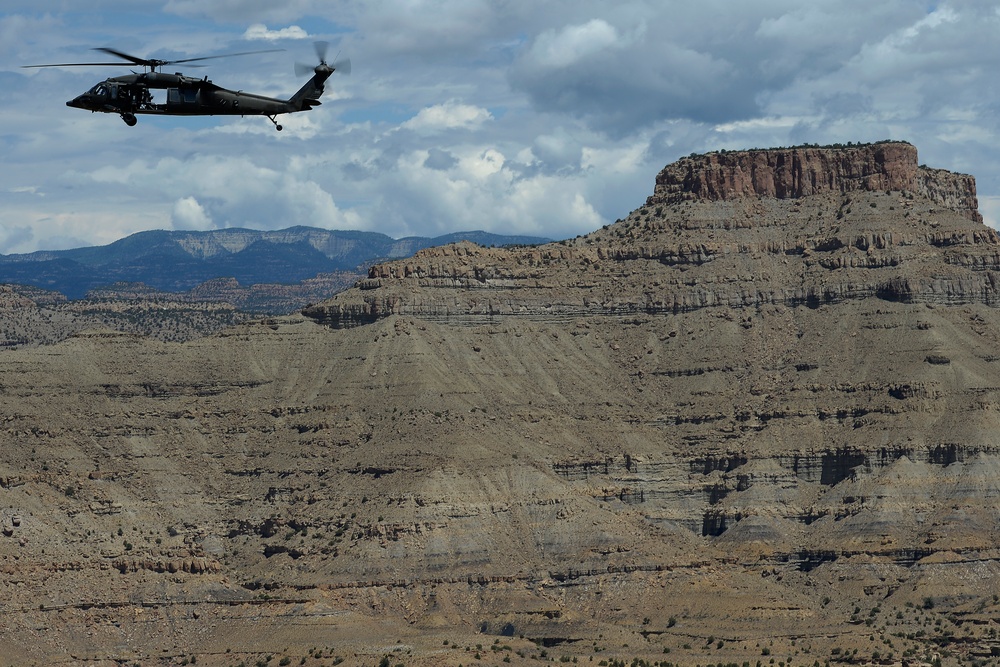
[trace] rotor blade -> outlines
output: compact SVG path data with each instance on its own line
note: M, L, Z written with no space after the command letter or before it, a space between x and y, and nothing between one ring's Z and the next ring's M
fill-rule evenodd
M28 68L61 67L88 66L140 66L155 69L165 65L194 62L213 59L283 51L285 49L274 49L253 51L177 60L144 59L107 47L99 47L92 49L118 57L129 62L116 63L112 62L70 63L31 65L21 67ZM193 67L202 67L202 65L189 65Z
M20 66L23 68L35 68L58 67L89 66L117 66L121 67L123 66L127 67L133 65L130 63L115 63L103 62L101 63L73 63L51 64Z
M92 49L116 56L137 65L147 66L151 61L144 59L107 47L99 47Z
M136 65L140 65L146 67L157 68L165 65L196 62L206 60L222 58L283 51L283 49L274 49L235 53L212 56L172 60L148 59L139 58L117 50L105 47L101 47L93 49L125 59Z
M163 64L172 64L187 63L199 61L248 55L284 51L284 49L271 49L267 50L262 50L246 52L234 53L203 57L167 61L163 61Z
M315 65L310 65L298 62L297 61L294 65L296 75L301 77L314 73L315 69Z
M334 62L331 66L334 70L336 72L346 75L350 75L351 71L351 62L350 58L347 58Z
M22 66L26 68L57 67L90 66L125 66L136 65L149 66L150 62L123 52L108 48L101 47L93 49L110 55L114 55L129 62L125 63L104 62L76 63L68 63L37 65Z
M314 41L314 47L317 57L321 63L325 63L326 59L327 52L329 47L329 42L325 41Z

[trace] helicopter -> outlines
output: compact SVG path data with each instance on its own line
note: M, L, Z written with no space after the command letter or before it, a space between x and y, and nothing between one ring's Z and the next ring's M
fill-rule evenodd
M107 47L93 49L122 59L128 62L68 63L22 66L29 68L84 66L142 66L146 71L110 78L98 83L86 92L66 102L67 106L96 112L117 113L128 126L136 126L138 114L171 115L260 115L268 117L279 132L283 129L276 119L279 114L307 111L319 105L325 82L335 72L350 74L350 60L335 61L332 65L326 62L327 42L314 42L319 65L313 66L296 63L295 70L298 75L313 74L309 81L287 100L227 89L212 83L207 76L202 79L159 71L164 66L221 58L282 51L275 49L175 60L144 59ZM153 100L152 90L166 90L165 101L159 104Z

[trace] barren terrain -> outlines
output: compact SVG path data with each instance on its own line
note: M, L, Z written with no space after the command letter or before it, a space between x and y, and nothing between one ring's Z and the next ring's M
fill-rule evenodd
M237 325L215 335L175 344L96 328L57 344L0 353L0 613L0 664L323 664L490 665L553 662L712 664L987 664L1000 650L1000 444L1000 313L996 308L1000 239L977 218L972 177L918 168L913 146L889 145L698 156L667 167L649 201L625 219L585 237L535 248L500 250L459 243L375 267L356 287L295 316ZM797 165L784 190L785 165Z

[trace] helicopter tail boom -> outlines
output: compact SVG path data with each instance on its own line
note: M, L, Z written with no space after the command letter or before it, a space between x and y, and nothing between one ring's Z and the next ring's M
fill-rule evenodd
M318 40L314 45L319 63L315 67L298 63L296 65L296 73L300 76L311 72L312 76L306 84L287 101L295 110L302 111L308 110L320 104L319 99L323 93L326 80L335 72L349 74L351 70L351 64L349 59L338 60L329 65L326 60L326 55L329 44Z
M324 91L324 84L327 79L332 74L333 68L323 64L315 68L315 73L306 84L295 93L288 101L295 110L308 110L320 104L319 99Z

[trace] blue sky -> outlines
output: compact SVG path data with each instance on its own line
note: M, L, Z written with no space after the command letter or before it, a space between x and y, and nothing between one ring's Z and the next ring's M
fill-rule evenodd
M146 229L282 228L295 225L379 231L397 237L474 230L564 238L591 231L641 206L662 166L694 151L903 138L917 145L922 163L977 176L982 211L991 225L1000 217L1000 96L994 72L1000 71L1000 16L994 3L843 0L676 1L668 0L505 0L354 0L92 0L84 13L67 0L6 0L0 13L0 151L0 254L103 244ZM64 102L124 68L23 69L20 65L105 59L90 48L110 46L144 58L179 59L271 48L285 51L207 62L205 68L170 67L233 88L286 98L305 82L294 74L294 62L313 63L313 41L330 41L330 55L351 58L353 73L331 78L321 108L282 118L282 133L261 117L177 118L142 116L132 129L115 116L67 108Z

